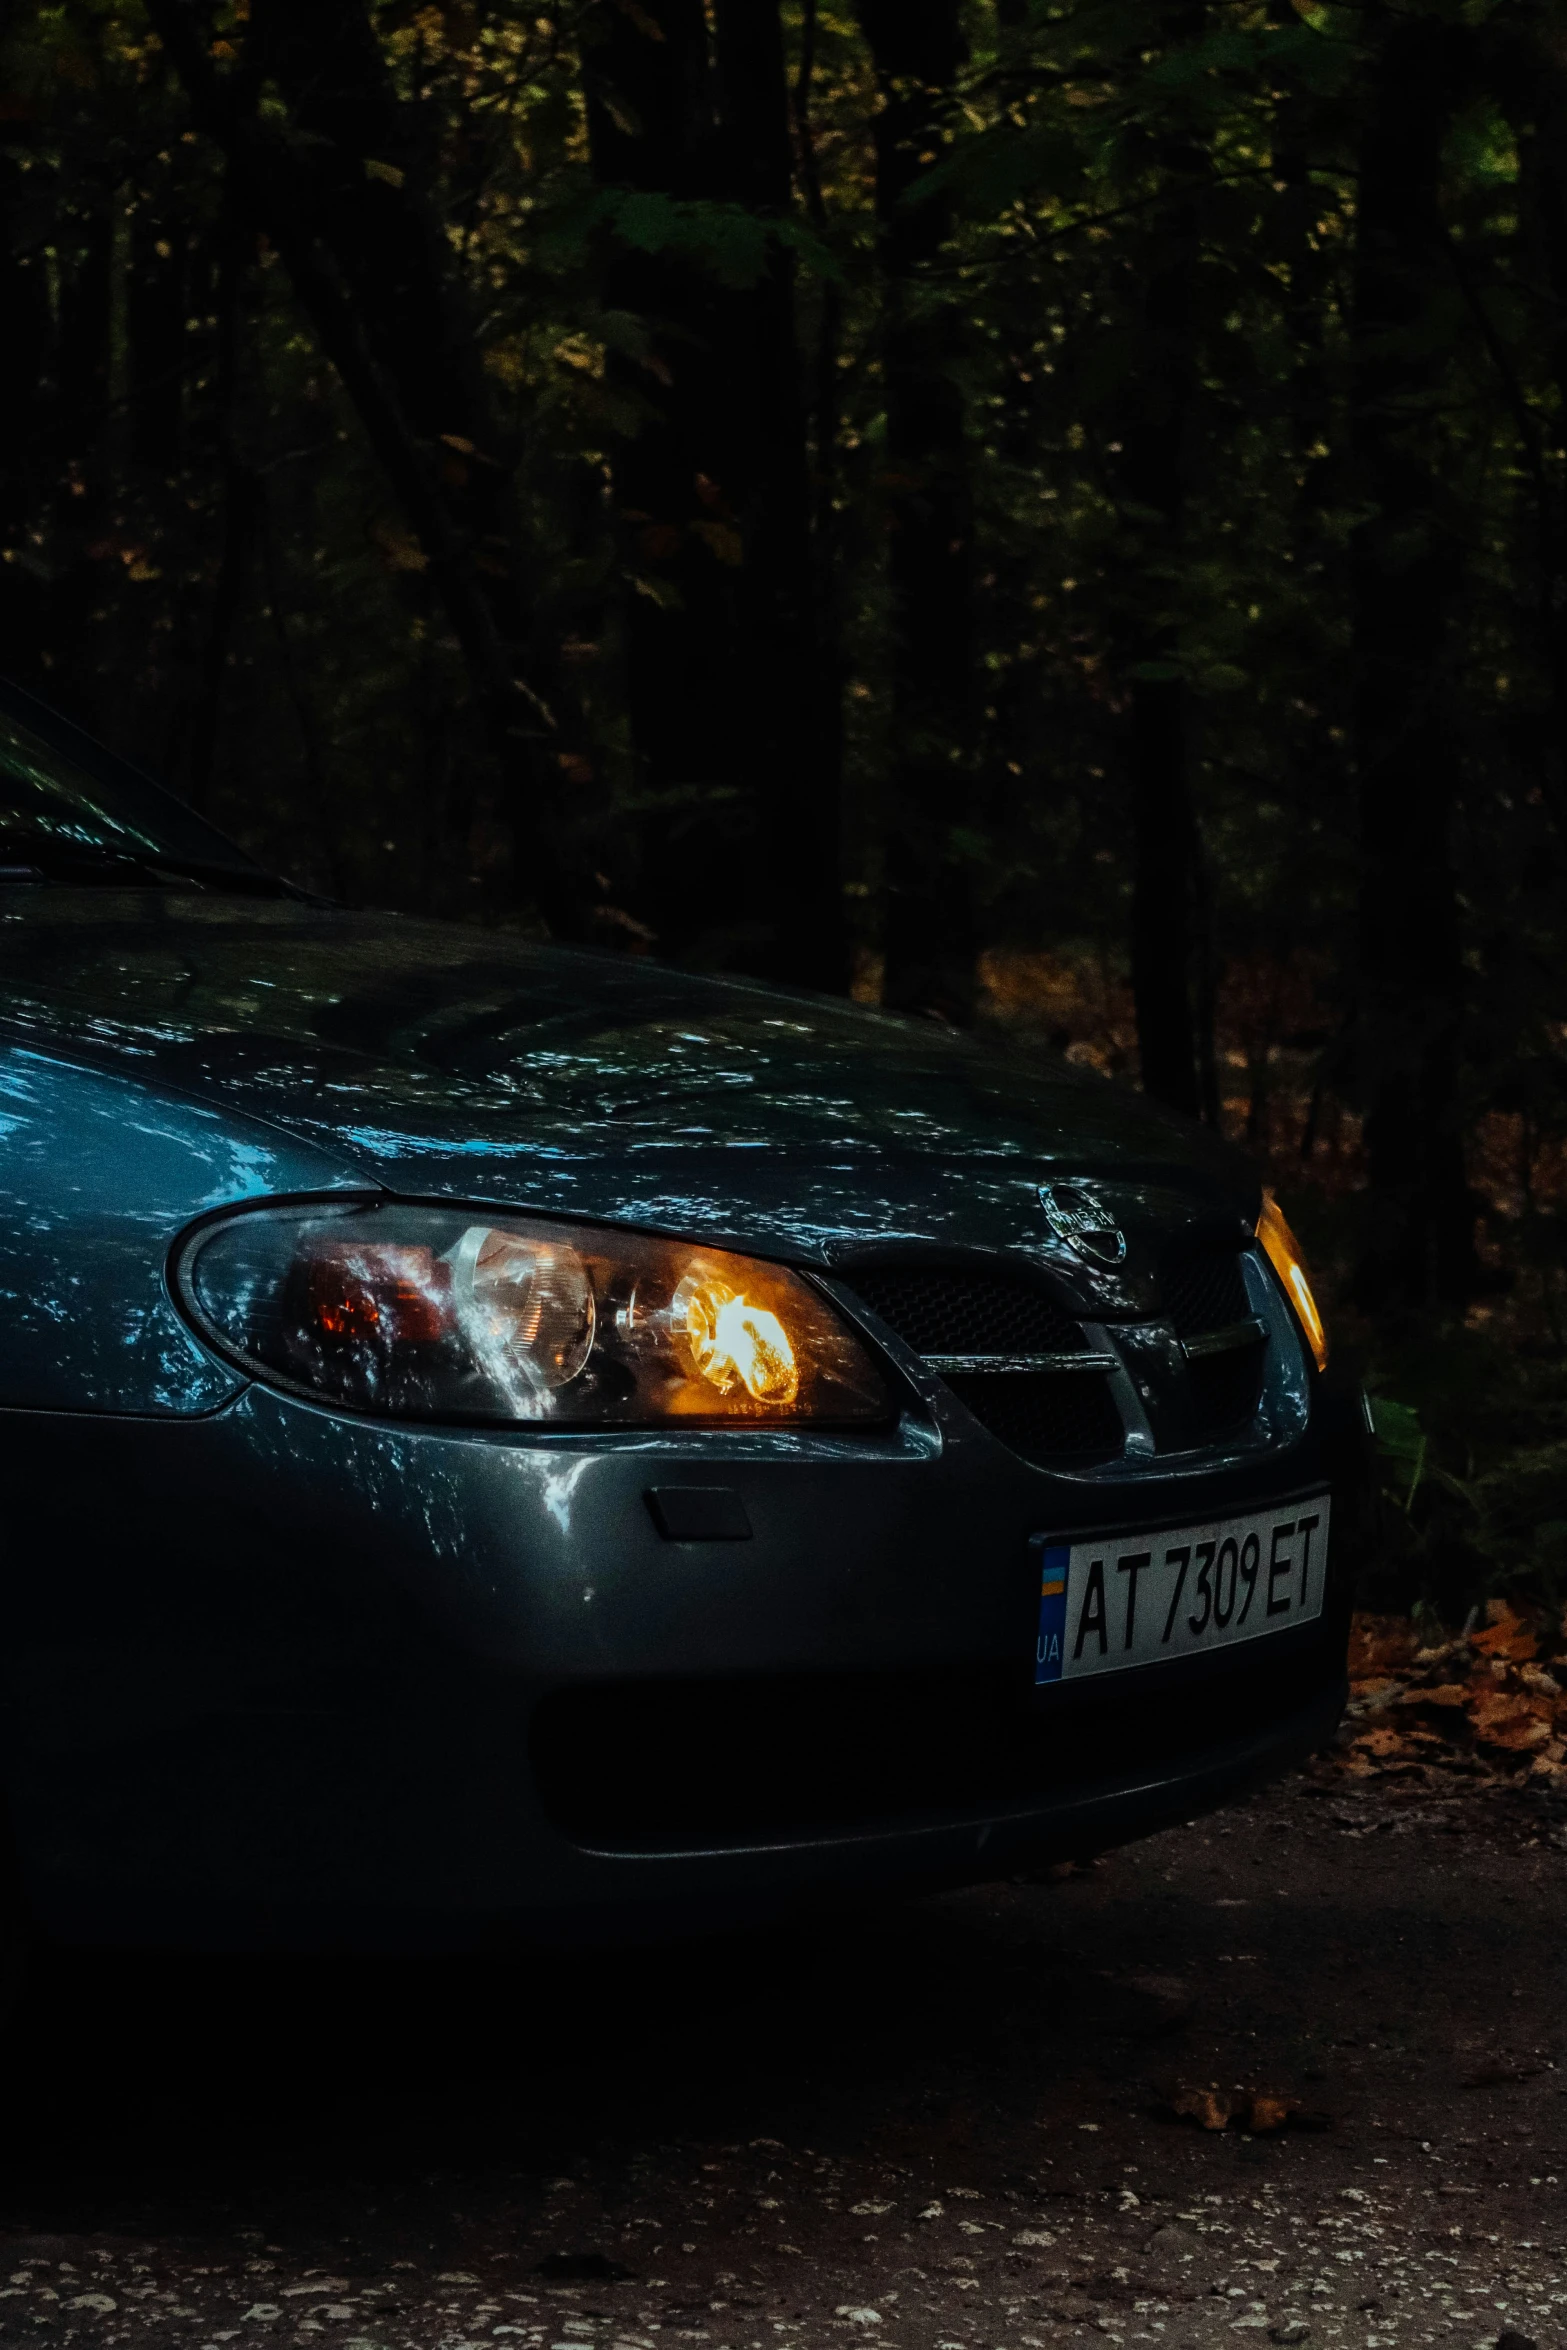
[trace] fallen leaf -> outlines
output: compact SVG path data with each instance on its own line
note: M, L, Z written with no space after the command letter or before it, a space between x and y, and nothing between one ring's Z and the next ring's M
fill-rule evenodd
M1380 1726L1375 1729L1357 1735L1352 1742L1357 1749L1378 1759L1382 1759L1401 1754L1405 1751L1405 1733L1392 1727Z
M1470 1710L1477 1736L1487 1744L1511 1751L1524 1751L1549 1743L1551 1736L1551 1717L1542 1711L1540 1702L1505 1690L1483 1692L1474 1699Z
M1229 2095L1215 2088L1178 2086L1170 2099L1171 2110L1177 2118L1195 2120L1205 2131L1221 2131L1229 2124L1233 2109Z
M1412 1660L1420 1643L1412 1622L1406 1617L1361 1612L1354 1618L1349 1649L1349 1673L1352 1681L1407 1666Z
M1538 1644L1534 1630L1505 1603L1493 1601L1487 1605L1488 1622L1486 1628L1471 1635L1471 1646L1484 1655L1512 1662L1522 1662L1536 1657Z
M1256 2134L1267 2134L1283 2128L1288 2120L1293 2109L1293 2101L1285 2097L1257 2091L1250 2099L1247 2118L1249 2128Z

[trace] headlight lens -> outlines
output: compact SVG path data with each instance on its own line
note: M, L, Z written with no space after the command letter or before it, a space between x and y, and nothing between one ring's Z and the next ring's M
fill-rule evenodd
M862 1422L887 1418L891 1398L868 1353L817 1290L787 1269L730 1252L601 1228L423 1207L313 1204L241 1212L197 1231L176 1260L175 1285L190 1317L209 1340L255 1373L351 1409L411 1419L596 1424Z
M1256 1234L1290 1298L1319 1372L1326 1369L1329 1351L1325 1324L1315 1299L1299 1244L1272 1194L1265 1191Z

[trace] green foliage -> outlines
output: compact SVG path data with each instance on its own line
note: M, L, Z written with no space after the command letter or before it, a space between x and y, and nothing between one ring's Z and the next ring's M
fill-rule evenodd
M1559 1612L1567 1598L1567 1369L1558 1357L1518 1354L1474 1333L1450 1332L1444 1343L1404 1353L1395 1365L1408 1401L1377 1394L1373 1411L1383 1499L1382 1535L1368 1593L1373 1603L1423 1609L1453 1625L1492 1596L1539 1603Z
M769 217L732 202L671 196L665 193L606 188L583 193L553 214L537 240L538 257L559 270L581 269L604 234L633 250L683 259L724 287L746 289L756 285L771 267L775 253L786 252L810 271L837 284L843 276L835 256L804 222L790 217Z

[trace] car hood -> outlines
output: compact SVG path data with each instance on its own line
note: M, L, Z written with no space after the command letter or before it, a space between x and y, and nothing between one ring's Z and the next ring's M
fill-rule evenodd
M1234 1152L1093 1073L1025 1058L924 1023L631 960L540 945L511 933L258 898L23 888L0 902L0 993L13 1042L115 1066L312 1143L347 1174L407 1196L461 1198L708 1235L826 1264L869 1242L907 1241L1059 1253L1039 1200L1041 1182L1088 1178L1129 1233L1172 1216L1234 1219L1255 1210L1257 1181Z

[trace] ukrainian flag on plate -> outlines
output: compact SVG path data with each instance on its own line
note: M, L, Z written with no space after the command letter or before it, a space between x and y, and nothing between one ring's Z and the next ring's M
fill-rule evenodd
M1062 1672L1062 1643L1065 1631L1067 1582L1071 1553L1068 1544L1040 1544L1041 1568L1040 1603L1036 1655L1036 1685L1059 1680Z

